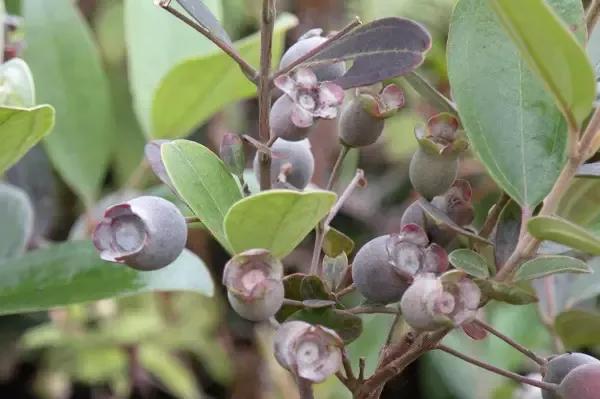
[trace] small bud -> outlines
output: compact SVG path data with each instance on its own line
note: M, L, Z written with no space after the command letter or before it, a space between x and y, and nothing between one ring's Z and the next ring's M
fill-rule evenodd
M404 105L404 96L401 90L395 85L392 84L387 86L380 92L375 92L364 89L358 89L356 97L351 100L343 109L340 117L339 126L340 139L343 144L350 147L357 147L366 146L375 143L383 131L385 119L391 116Z
M239 135L231 133L225 133L222 139L220 147L220 157L231 173L237 176L243 175L245 167L245 155L242 141Z
M594 364L588 364L580 366L569 372L562 382L560 383L559 392L563 399L598 399L600 392L600 363L596 363Z
M241 316L249 320L256 321L265 320L274 315L281 307L284 297L284 289L282 281L283 269L281 262L272 256L269 251L261 249L255 249L246 251L233 257L225 266L223 277L223 283L227 288L229 301L233 309Z
M322 36L323 30L321 29L313 29L308 31L298 39L298 41L287 50L282 57L280 64L280 69L284 69L301 57L302 57L310 51L325 42L327 38ZM319 65L314 67L314 71L319 81L332 81L344 75L346 71L346 66L344 62L336 62L338 63Z
M271 181L274 188L295 188L302 191L311 181L314 171L315 163L313 155L310 148L310 142L306 139L301 141L293 142L280 139L277 139L271 147L272 152L271 167ZM256 176L260 181L260 166L257 152L254 160L253 167Z
M97 225L93 234L93 241L102 259L113 262L124 263L136 269L146 271L159 269L168 265L174 261L184 249L187 237L187 227L185 219L175 205L159 197L144 196L111 207L106 210L103 220Z
M424 274L417 277L414 282L405 293L400 303L402 313L407 323L416 330L430 331L446 326L459 326L474 319L479 305L481 294L476 284L465 278L455 281L445 281L443 277L439 278L432 274Z
M274 348L275 356L280 365L296 376L315 383L321 382L338 371L341 367L343 342L335 331L318 325L314 326L302 321L289 321L281 325L274 338Z
M586 354L574 352L576 353L567 353L553 357L548 361L544 375L543 381L548 383L561 384L567 375L572 371L580 366L590 364L595 364L600 365L600 360ZM542 393L543 399L560 399L560 397L557 393L545 390Z

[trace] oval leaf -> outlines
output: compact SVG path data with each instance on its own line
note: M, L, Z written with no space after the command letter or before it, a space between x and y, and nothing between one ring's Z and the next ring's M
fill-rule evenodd
M51 106L43 105L42 106L26 109L6 107L0 107L0 174L14 164L40 140L51 131L54 125L55 111Z
M506 192L522 206L532 207L539 203L551 189L564 163L567 132L565 120L550 94L545 89L541 81L528 67L522 58L516 45L510 40L490 6L490 2L477 0L459 0L452 18L448 46L448 72L454 98L457 104L461 120L469 138L471 147L484 164L492 177ZM549 4L554 7L567 24L575 27L583 34L583 15L580 0L549 0Z
M378 20L360 26L333 43L318 53L307 62L308 65L352 60L353 64L346 74L333 82L346 89L356 87L365 86L406 74L416 69L424 61L425 53L431 48L431 37L425 28L412 20L393 17Z
M528 225L528 230L530 234L540 240L548 240L569 246L569 247L595 255L600 255L600 238L594 235L585 229L566 220L556 217L548 217L538 216L529 220Z
M3 83L3 91L0 97L0 103L4 105L23 107L31 107L35 105L35 91L33 79L29 66L22 60L18 58L14 58L0 65L0 79Z
M125 0L125 33L128 52L128 68L130 84L134 107L138 119L146 134L151 135L151 121L152 99L155 91L164 77L172 67L180 62L193 56L203 55L216 48L209 40L162 9L156 6L153 1ZM204 0L204 3L216 18L220 20L222 16L221 0Z
M355 246L354 241L344 233L334 228L330 227L327 231L324 238L323 248L323 252L328 256L334 258L338 256L343 253L347 255L351 254Z
M225 249L231 252L231 247L227 239L223 226L225 216L232 205L242 198L239 186L224 164L212 151L198 143L185 140L178 140L168 143L162 144L160 148L163 162L172 183L180 197L185 201L202 223L206 226ZM258 229L259 223L253 227Z
M567 27L544 0L530 0L523 2L516 2L512 0L494 0L490 3L512 38L519 48L523 57L542 80L548 90L554 97L564 116L576 126L582 123L589 114L596 95L595 78L593 68L588 60L584 49ZM564 2L562 3L581 10L581 2L574 3Z
M593 347L600 344L600 314L579 310L571 310L559 314L555 320L555 330L566 346L570 348Z
M178 3L201 25L225 43L231 44L232 42L228 34L208 7L204 4L204 0L177 0Z
M102 68L101 61L90 30L74 2L70 0L57 0L50 2L43 0L24 0L22 5L27 45L25 49L25 57L35 77L36 95L39 101L49 103L56 108L56 131L45 140L47 151L55 167L64 179L86 202L90 203L96 198L110 161L112 150L114 123L108 81Z
M152 108L152 128L150 134L156 138L177 138L187 136L195 126L200 125L227 104L256 95L256 86L247 79L233 60L223 52L220 51L199 57L189 58L170 69L154 93ZM283 49L286 31L297 25L297 18L289 14L283 14L276 20L273 42L274 59L278 59ZM255 34L236 42L236 46L242 56L253 65L259 65L260 49L260 34Z
M23 253L25 250L27 242L31 235L33 227L34 215L33 207L27 194L21 189L11 185L0 183L0 219L2 223L0 226L0 261L14 257Z
M157 271L143 272L137 271L124 265L102 261L92 243L87 241L63 243L29 253L15 260L2 263L0 269L0 314L21 313L48 309L56 307L114 297L153 291L191 291L209 296L213 295L213 283L209 273L202 261L186 249L174 263Z
M515 275L515 281L531 280L559 273L590 273L591 270L586 263L578 259L566 256L540 256L521 265Z
M449 254L449 260L452 265L458 269L462 270L472 276L479 278L486 278L490 276L490 266L486 260L480 254L468 249L457 249Z
M514 305L524 305L539 301L532 289L528 286L511 284L490 280L475 279L474 281L479 287L485 297Z
M300 273L297 273L286 276L283 281L286 299L295 300L301 302L308 300L330 301L334 298L324 281L316 275L308 275ZM277 320L281 322L285 321L289 316L302 308L302 306L290 305L285 304L277 313Z
M255 248L269 249L275 257L282 258L289 254L328 213L337 199L335 193L326 191L300 192L288 190L270 190L243 199L232 206L225 218L225 229L226 235L235 253Z

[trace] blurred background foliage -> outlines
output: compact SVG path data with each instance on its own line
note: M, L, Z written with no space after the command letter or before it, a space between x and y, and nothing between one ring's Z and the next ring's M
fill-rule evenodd
M44 247L47 242L86 237L107 204L143 191L169 197L142 161L144 144L150 137L189 137L215 149L226 131L256 135L257 111L252 87L234 65L209 42L146 0L6 0L7 13L24 17L17 34L23 38L23 56L33 70L38 102L52 104L58 112L54 132L5 174L6 180L29 194L35 213L33 235L28 248ZM211 299L192 294L164 293L108 300L46 312L0 318L0 397L53 399L149 397L154 398L297 398L293 382L271 357L270 328L243 321L229 310L220 291ZM351 177L357 165L365 169L370 186L350 201L335 224L359 244L398 227L402 212L414 199L407 176L408 162L416 146L412 130L434 112L400 77L397 82L405 88L408 106L387 123L383 140L347 157L340 186ZM356 14L364 21L391 16L411 17L428 27L435 41L420 72L441 91L449 95L444 49L454 0L278 0L280 15L275 44L277 55L309 28L339 29ZM433 353L418 361L386 388L383 398L403 397L436 399L525 398L519 387L441 353ZM600 318L595 311L599 284L588 277L551 282L566 297L550 309L554 314L577 307L577 313L566 316L588 319L592 331L578 335L556 325L570 349L598 350L600 343ZM553 353L553 344L534 305L522 306L487 306L484 317L505 334L543 354ZM258 26L259 0L205 0L244 54L256 64L258 58ZM368 374L376 367L379 347L406 327L396 322L389 338L387 332L394 321L389 315L364 315L364 334L348 348L354 364L364 355ZM457 333L447 339L453 347L521 373L529 373L532 365L493 337L477 343ZM579 181L572 189L576 194L562 208L570 218L600 229L597 201L600 180ZM317 164L314 183L323 185L338 150L334 123L322 122L311 138ZM499 193L477 160L465 159L460 175L473 184L479 224ZM227 256L201 227L191 230L187 246L204 260L217 282ZM309 240L285 260L288 271L304 271L310 257ZM349 395L335 379L317 387L317 398L348 399Z

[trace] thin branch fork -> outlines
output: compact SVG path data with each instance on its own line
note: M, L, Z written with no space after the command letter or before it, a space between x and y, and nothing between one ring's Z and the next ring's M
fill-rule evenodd
M513 372L502 369L471 357L439 343L436 348L437 349L443 351L464 361L491 372L524 384L527 384L542 389L553 392L557 391L558 385L528 378Z
M362 21L357 17L355 17L354 20L332 36L326 41L321 44L297 59L291 63L286 67L275 72L271 78L271 81L282 75L287 74L319 53L325 49L331 46L333 43L341 38L358 26L362 24Z
M238 51L229 44L218 37L210 30L204 26L197 23L187 16L171 6L171 0L159 0L154 3L165 10L204 36L212 42L233 59L239 66L246 77L256 85L258 81L258 74L255 68L250 65L238 52Z

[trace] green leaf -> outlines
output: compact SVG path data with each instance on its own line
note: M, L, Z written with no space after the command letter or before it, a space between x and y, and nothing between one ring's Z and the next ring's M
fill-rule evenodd
M567 347L571 348L592 347L600 344L600 314L579 310L572 310L561 313L555 318L555 330Z
M161 146L162 159L169 176L178 193L201 221L211 232L224 248L231 252L232 248L227 238L223 224L227 213L233 204L242 198L238 184L220 159L209 149L197 143L185 140L177 140ZM254 226L254 230L261 231L262 223Z
M496 227L496 231L494 237L494 256L496 265L501 266L505 263L513 252L517 244L521 228L521 222L522 216L520 206L511 200L504 208L501 213Z
M296 273L286 276L283 280L285 294L285 298L298 301L313 300L330 300L334 298L322 279L315 275L308 275L300 273ZM277 319L282 322L286 320L293 313L301 309L301 307L290 305L284 305L277 314Z
M56 131L45 142L48 153L55 167L67 183L88 203L93 202L104 179L113 147L114 122L107 80L90 30L72 0L57 0L50 2L43 0L24 0L23 7L27 45L25 49L25 58L31 68L36 81L36 93L39 101L48 103L56 108Z
M557 256L541 256L526 262L519 268L515 275L515 281L522 281L535 279L558 273L591 273L591 270L586 263L578 259L567 256Z
M567 133L566 123L552 96L547 92L539 78L529 69L516 46L502 27L488 1L472 0L459 0L452 18L448 46L448 67L449 79L462 122L470 141L471 146L497 184L522 206L535 207L551 189L564 164ZM548 0L549 5L553 6L565 23L577 29L582 40L584 31L582 6L580 0ZM536 17L523 12L534 21ZM551 34L544 28L540 33ZM531 26L538 27L533 21Z
M334 258L338 256L343 253L347 255L351 254L355 246L354 241L344 233L334 228L330 227L327 231L324 238L323 248L323 252L328 256Z
M154 291L191 291L212 297L214 289L211 277L203 262L195 255L186 249L174 263L160 270L147 272L138 271L121 264L105 262L101 260L91 242L85 241L58 244L29 253L22 257L2 263L0 269L0 314L31 312L118 296L122 296Z
M325 254L322 261L323 273L323 279L332 291L337 291L341 284L347 276L349 265L348 257L345 252L341 252L337 257L331 257Z
M40 106L28 109L18 108L0 107L0 175L14 164L40 140L51 131L54 125L55 115L54 107L46 105Z
M583 47L578 43L577 39L569 29L544 0L531 0L524 2L516 2L512 0L492 0L491 5L514 41L520 49L522 57L527 61L529 66L543 81L567 120L571 120L575 126L579 126L589 114L596 95L596 89L594 72ZM571 7L578 7L574 2ZM582 7L580 1L578 9Z
M299 192L288 190L270 190L244 198L231 207L225 218L225 232L233 250L237 253L250 249L261 248L270 250L275 257L282 258L290 253L328 213L336 200L336 193L323 191Z
M256 86L251 83L232 59L221 51L205 55L187 59L171 69L161 82L154 95L152 106L152 128L150 133L153 138L177 138L187 136L195 126L199 126L224 106L239 100L256 96ZM289 14L282 14L276 22L273 42L274 60L278 60L283 49L286 31L297 25L297 18ZM260 44L260 35L257 33L239 41L235 45L242 57L255 66L259 64Z
M148 371L161 382L162 385L171 393L180 399L197 399L203 397L200 392L194 375L191 369L184 364L174 355L167 350L160 348L155 345L144 345L140 347L139 358L141 366Z
M566 220L556 217L550 217L538 216L529 220L528 225L528 230L531 235L540 240L549 240L595 255L600 255L600 238L585 229Z
M22 60L18 58L14 58L0 65L0 81L2 85L2 92L0 95L0 104L9 106L22 107L33 107L35 104L35 89L32 75L29 66Z
M449 254L449 260L452 265L458 269L462 270L468 274L475 277L484 279L490 276L490 266L486 260L480 254L468 249L457 249Z
M322 309L304 309L292 314L288 320L301 320L313 324L317 324L335 330L347 345L358 338L362 332L362 319L358 316L342 310L329 308Z
M203 55L216 48L209 40L164 10L156 6L153 1L125 0L125 30L128 53L128 67L131 90L134 101L134 108L139 121L148 136L152 133L151 119L152 101L154 93L169 70L180 62L193 56ZM221 0L202 0L219 21L222 17Z
M590 299L596 298L600 293L600 257L595 257L587 261L587 265L592 271L592 275L583 275L577 276L569 282L566 288L558 287L562 288L560 292L564 293L565 298L564 303L564 308L571 308L576 305Z
M0 183L0 219L2 223L0 226L0 262L2 261L22 254L25 250L27 242L31 235L33 227L34 215L33 207L27 194L19 188L8 184Z
M587 178L577 178L573 180L567 191L560 201L558 215L567 220L581 226L588 227L600 216L600 208L598 205L600 202L600 179Z
M489 280L475 279L474 281L479 287L485 297L514 305L524 305L538 301L538 299L530 286L512 284Z

